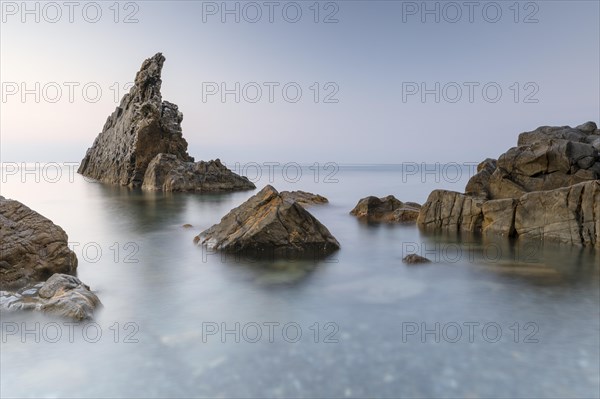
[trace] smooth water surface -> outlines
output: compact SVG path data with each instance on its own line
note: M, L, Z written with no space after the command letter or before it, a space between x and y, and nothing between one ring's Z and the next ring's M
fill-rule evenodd
M513 247L502 241L483 241L477 237L452 237L425 235L415 226L366 225L347 214L362 196L392 194L404 201L424 202L432 188L463 189L469 174L457 177L442 173L409 173L400 166L341 166L333 175L321 165L319 174L306 166L300 179L292 170L263 171L256 184L259 189L270 181L278 190L300 189L328 196L330 204L309 209L341 243L342 250L321 261L249 261L212 253L193 244L192 239L254 193L248 192L220 195L148 193L90 182L78 175L35 179L35 175L3 174L0 195L19 200L64 228L79 259L78 276L96 292L104 305L93 324L70 325L35 313L1 313L2 335L0 395L4 397L533 397L598 397L600 393L599 252L531 243ZM429 265L405 266L400 259L409 252L418 252L434 261Z

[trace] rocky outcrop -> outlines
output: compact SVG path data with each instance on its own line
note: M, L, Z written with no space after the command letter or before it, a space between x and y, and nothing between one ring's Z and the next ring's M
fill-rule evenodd
M21 289L16 292L0 291L0 308L10 311L35 310L60 317L79 321L92 318L95 310L102 304L97 296L75 276L57 273L53 275L45 282Z
M194 158L187 153L188 142L183 138L181 126L183 116L176 105L162 100L161 89L161 73L165 57L159 53L143 62L140 70L136 75L134 85L122 99L120 104L108 118L102 131L88 150L78 170L80 174L107 183L157 190L190 191L230 191L256 188L251 182L236 175L224 167L217 161L194 163Z
M475 231L480 230L483 222L482 206L484 201L478 198L469 196L456 192L444 190L434 190L429 196L427 201L422 207L418 216L417 223L422 226L429 228L453 230Z
M239 176L228 169L221 163L219 159L207 162L202 161L195 163L182 161L174 155L160 153L149 164L144 177L142 188L148 190L158 190L180 192L227 192L254 189L255 185L246 177Z
M518 237L534 239L549 239L571 244L600 247L600 180L596 180L546 192L534 192L526 194L520 198L515 207L514 228Z
M299 190L297 191L283 191L279 194L286 200L295 201L300 205L304 207L323 204L327 204L329 202L328 199L320 195Z
M469 180L464 194L442 190L433 191L419 213L418 224L424 227L449 230L477 232L529 239L544 239L583 246L600 246L600 215L598 189L600 182L600 156L597 144L600 133L594 122L588 122L575 128L565 127L542 127L519 135L518 146L510 149L496 160L487 159L478 166L478 173Z
M44 281L56 273L74 274L77 267L77 258L74 252L69 249L67 235L64 230L45 217L32 210L20 202L0 197L0 284L3 290L23 287L35 282Z
M417 219L422 205L412 202L403 202L391 195L381 198L371 196L361 199L355 207L350 213L360 219L368 222L385 223L404 223L415 222Z
M20 310L35 310L77 320L91 318L96 307L100 305L100 301L94 293L78 279L72 275L76 272L77 258L74 252L69 249L67 233L48 219L19 202L0 197L0 308L11 311Z
M284 197L268 184L265 188L238 207L232 210L217 224L201 233L198 240L201 244L216 250L241 254L252 257L317 256L325 256L340 248L338 241L332 236L328 229L298 203Z

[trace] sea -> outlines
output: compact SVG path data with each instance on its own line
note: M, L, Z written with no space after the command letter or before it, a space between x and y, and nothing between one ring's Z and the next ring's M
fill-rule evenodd
M76 323L32 312L1 312L0 396L40 398L346 398L386 397L403 398L596 398L600 396L600 253L596 250L537 242L524 243L464 234L436 234L420 230L416 225L368 224L348 214L362 197L393 195L402 201L424 202L433 189L462 191L475 170L473 164L344 165L332 163L231 163L227 166L253 180L258 190L225 194L203 194L148 192L98 183L76 174L77 164L2 164L1 196L18 200L60 225L69 235L69 245L78 256L78 277L95 291L103 304L93 321ZM194 244L192 239L267 184L281 190L303 190L327 196L329 204L307 208L339 241L342 249L324 259L263 259L259 261L226 256ZM429 264L406 265L401 260L411 252L430 258Z

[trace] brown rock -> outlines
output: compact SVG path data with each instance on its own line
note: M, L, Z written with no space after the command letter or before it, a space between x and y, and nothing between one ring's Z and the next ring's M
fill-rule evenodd
M327 204L329 202L328 199L320 195L299 190L297 191L283 191L279 193L284 199L297 202L300 205L304 207L315 205L323 204Z
M123 98L119 106L107 120L102 131L88 150L78 170L80 174L96 179L102 182L152 190L211 192L252 189L256 187L246 178L238 176L221 164L219 160L194 163L194 158L187 153L188 142L183 138L181 126L183 116L176 105L162 100L161 91L161 72L165 58L160 52L144 61L135 79L135 84Z
M515 232L514 225L516 205L518 201L511 198L509 199L491 200L483 203L482 210L484 218L482 228L483 232L487 234L496 234L508 237L514 236Z
M340 248L339 243L319 221L295 201L286 200L272 186L268 185L258 193L223 217L220 222L200 234L201 238L201 243L211 249L227 252L239 253L249 256L272 256L279 257L289 255L324 256Z
M585 246L600 246L600 181L592 181L550 191L529 193L520 198L516 208L515 221L515 230L519 237L526 239L540 239Z
M379 198L371 196L361 199L350 214L356 216L361 219L369 222L386 223L405 223L416 222L421 205L413 202L403 202L391 195L385 197Z
M68 237L64 230L48 219L19 202L0 197L0 282L3 289L23 287L34 282L44 281L56 273L74 274L77 267L77 259L75 253L68 248Z
M137 187L141 186L148 164L159 153L172 154L182 161L194 161L187 153L187 143L182 134L181 123L183 116L176 105L162 100L161 91L161 72L165 58L160 52L144 61L136 76L134 85L122 99L120 104L106 122L102 131L98 136L82 161L78 173L108 183Z
M178 192L226 192L255 189L255 185L246 177L237 175L224 166L219 159L207 162L202 161L195 163L182 161L174 155L160 153L150 163L145 173L142 188L146 190L158 190Z
M482 206L485 200L479 198L467 196L461 193L444 190L434 190L429 196L426 202L422 207L419 214L417 222L421 227L428 228L461 231L481 231L483 220Z

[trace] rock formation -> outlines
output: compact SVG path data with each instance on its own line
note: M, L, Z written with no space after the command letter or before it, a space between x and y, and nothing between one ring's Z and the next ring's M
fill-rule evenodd
M103 129L87 152L78 170L80 174L108 183L155 190L192 191L228 191L250 189L256 188L249 180L234 174L217 161L194 163L194 159L187 153L188 144L182 134L181 124L183 116L176 105L162 100L161 91L161 73L165 57L160 52L143 62L140 70L136 75L134 85L122 99L120 104L108 118Z
M74 252L69 249L67 235L64 230L48 219L19 202L0 197L0 283L3 289L21 288L33 282L45 281L55 273L75 274L77 265L77 258Z
M477 232L532 239L542 239L584 246L600 246L600 162L599 145L600 133L594 122L588 122L575 128L567 127L541 127L533 131L522 133L518 140L518 146L510 149L496 160L487 159L478 166L478 173L469 180L464 194L443 190L434 190L420 211L418 222L421 226L451 230Z
M160 153L149 164L144 177L142 188L146 190L157 190L181 192L193 191L200 192L222 192L254 189L255 185L246 178L233 173L222 164L219 159L207 162L201 161L196 163L181 161L175 155Z
M422 205L412 202L403 202L391 195L381 198L371 196L361 199L355 207L350 213L365 221L370 222L403 223L416 222Z
M299 190L297 191L283 191L279 193L284 199L294 201L300 205L304 207L322 204L326 204L329 202L328 199L320 195Z
M57 273L51 276L46 282L38 283L31 287L26 287L15 292L0 291L0 307L9 311L35 310L56 316L81 321L79 320L91 319L96 308L101 306L100 300L92 291L75 276Z
M253 257L312 256L324 256L340 248L338 241L332 236L328 229L298 203L281 195L276 189L268 185L258 193L223 217L221 222L201 233L198 241L209 248L226 252L238 253Z
M78 320L91 318L95 308L100 305L100 301L92 291L74 276L77 266L77 256L68 248L68 238L64 230L48 219L19 202L0 197L0 289L0 308L11 310L36 310Z

